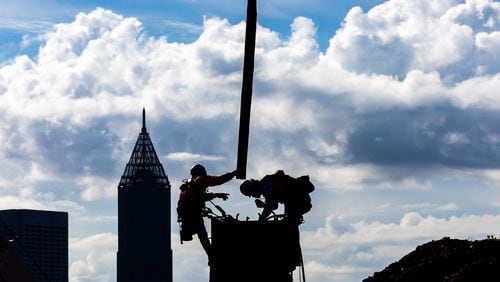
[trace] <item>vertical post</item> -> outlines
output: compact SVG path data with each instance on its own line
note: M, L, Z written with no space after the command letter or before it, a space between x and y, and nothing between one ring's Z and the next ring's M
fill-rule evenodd
M237 161L237 179L246 179L246 172L249 138L250 118L251 106L254 65L255 49L256 30L257 14L256 0L248 0L247 11L246 24L245 43L242 87L241 97L240 118Z
M143 132L143 133L147 131L146 128L146 115L145 108L143 108L142 115L142 127L141 132Z

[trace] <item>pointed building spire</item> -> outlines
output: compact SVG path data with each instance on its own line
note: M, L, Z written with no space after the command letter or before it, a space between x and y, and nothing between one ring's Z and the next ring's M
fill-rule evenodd
M120 181L120 185L130 184L139 181L143 181L147 179L154 182L164 184L168 187L170 186L168 178L158 157L146 128L146 115L145 110L143 107L142 116L142 128L135 145L131 156Z
M146 112L144 107L143 106L142 117L142 127L141 132L145 133L146 131L147 133L146 124Z
M138 137L129 160L118 185L118 232L117 275L116 281L123 282L152 281L159 282L173 282L172 273L171 222L171 187L168 178L156 152L146 127L146 115L144 107L142 113L142 127L139 132Z

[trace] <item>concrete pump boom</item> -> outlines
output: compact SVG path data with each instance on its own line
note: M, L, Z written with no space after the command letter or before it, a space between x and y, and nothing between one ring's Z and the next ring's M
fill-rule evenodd
M252 94L255 50L256 29L257 13L256 0L248 0L246 24L245 45L244 55L243 76L241 98L240 119L238 145L237 164L237 169L238 173L236 177L239 179L246 179L246 171L248 150L249 136L250 118Z

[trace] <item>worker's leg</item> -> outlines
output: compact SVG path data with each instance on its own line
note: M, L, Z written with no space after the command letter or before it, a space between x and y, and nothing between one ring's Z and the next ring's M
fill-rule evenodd
M210 260L211 253L211 249L212 249L210 241L208 237L208 234L204 225L203 219L202 218L199 222L198 233L198 237L202 246Z

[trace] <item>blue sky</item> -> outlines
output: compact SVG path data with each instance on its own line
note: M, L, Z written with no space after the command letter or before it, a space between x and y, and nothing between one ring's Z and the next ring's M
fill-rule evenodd
M316 188L312 195L314 206L300 230L309 281L360 281L425 242L443 237L483 239L500 231L500 98L497 93L500 86L500 2L488 0L290 1L260 1L248 167L248 177L259 178L280 169L294 176L309 174ZM147 109L147 126L157 152L173 185L172 200L175 205L177 188L193 163L202 162L213 175L235 169L244 31L245 1L112 1L102 2L0 1L0 165L0 204L5 208L32 208L70 211L70 281L115 281L116 225L116 187L141 127L141 107ZM172 226L175 281L205 281L208 274L206 259L198 241L180 246L175 221ZM255 218L258 210L238 192L239 181L235 180L217 190L232 193L229 200L221 204L229 213Z
M49 0L39 1L18 1L2 0L2 18L0 34L2 50L0 54L4 60L21 53L36 54L36 48L31 48L20 50L20 43L26 34L33 35L50 28L55 23L71 21L78 12L89 12L98 7L106 8L125 16L138 18L144 24L145 30L150 36L159 36L166 35L172 40L182 42L189 42L195 40L201 29L204 17L214 17L227 18L232 24L245 20L246 2L241 0L235 1L228 1L214 0L210 1L170 0L159 1L155 0L141 1L56 1ZM368 9L383 1L379 0L338 1L333 5L325 0L317 0L313 1L266 1L259 4L258 10L260 23L287 36L290 32L289 27L291 20L297 16L304 16L314 18L318 29L318 41L323 49L327 47L328 41L339 26L348 10L354 6L359 6L364 9ZM27 11L26 7L30 7Z

